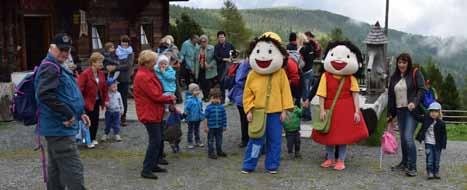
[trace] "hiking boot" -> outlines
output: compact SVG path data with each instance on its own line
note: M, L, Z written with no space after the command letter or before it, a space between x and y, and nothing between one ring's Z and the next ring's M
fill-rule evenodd
M438 175L440 174L434 174L434 179L440 179L442 178Z
M328 159L324 161L320 166L324 168L328 168L334 166L335 165L335 161L333 160Z
M391 167L391 170L394 171L404 171L406 169L406 165L405 164L401 162L402 163L400 163L397 165Z
M217 156L222 157L227 157L227 154L226 153L221 151L222 152L218 152L217 155Z
M121 142L122 140L121 136L117 134L116 136L115 134L115 139L117 142Z
M160 173L167 173L168 172L167 169L162 168L158 166L157 166L151 170L153 171L151 172Z
M152 173L143 173L142 171L141 176L142 177L146 179L152 179L156 180L159 178L157 176Z
M435 179L434 175L432 173L428 173L428 175L427 179L430 180Z
M101 141L104 142L108 139L108 135L104 134L101 138Z
M335 170L341 171L345 169L345 166L344 161L342 161L338 160L335 165L334 167L334 171Z
M406 172L406 176L411 177L415 177L417 175L417 171L413 169L408 169Z
M217 156L215 154L211 153L212 154L208 154L208 158L213 159L217 159Z

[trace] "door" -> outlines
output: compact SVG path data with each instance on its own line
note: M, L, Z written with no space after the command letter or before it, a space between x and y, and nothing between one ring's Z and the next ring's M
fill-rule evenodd
M48 50L48 46L50 38L50 24L49 19L51 17L45 16L24 16L25 35L26 57L27 70L31 70L40 63L43 58L45 57Z

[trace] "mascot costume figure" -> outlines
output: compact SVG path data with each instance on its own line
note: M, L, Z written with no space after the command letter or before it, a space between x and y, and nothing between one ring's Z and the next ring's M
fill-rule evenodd
M363 60L360 50L355 45L348 41L336 41L329 43L326 52L325 50L324 67L325 71L322 75L319 84L317 92L320 102L320 119L324 120L335 98L340 81L344 80L342 88L335 105L330 121L330 127L328 133L323 133L313 130L312 135L312 139L318 143L326 146L327 158L320 166L324 168L334 167L335 170L342 170L346 168L344 163L347 145L355 143L368 137L368 131L363 117L360 111L359 104L359 87L357 79L354 75L361 70L361 64ZM339 157L335 158L334 148L337 148L338 156Z
M287 75L283 68L287 61L288 55L286 50L281 46L282 40L276 33L270 32L266 32L250 44L249 53L249 62L252 70L248 75L245 84L243 98L244 110L247 114L247 118L250 123L254 118L252 113L253 109L263 109L266 114L264 131L264 135L258 138L250 138L244 156L242 173L249 173L254 171L264 146L266 156L265 161L265 169L272 174L276 173L280 165L281 146L282 136L282 122L286 117L286 111L294 109L293 101ZM269 100L267 101L267 96L269 90Z

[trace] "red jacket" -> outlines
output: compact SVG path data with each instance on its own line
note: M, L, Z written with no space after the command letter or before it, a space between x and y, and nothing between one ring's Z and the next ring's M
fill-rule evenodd
M85 103L85 109L88 111L92 111L93 112L98 92L99 93L101 100L100 102L102 107L105 107L105 104L108 100L108 90L106 82L104 73L103 72L99 70L98 72L99 80L99 84L97 84L97 82L95 78L91 67L89 67L81 73L78 77L78 83L79 87L84 99Z
M157 78L153 70L150 70L145 67L139 67L137 72L134 78L133 88L137 115L140 122L145 123L161 123L163 118L164 110L164 104L172 103L173 99L172 97L163 95L163 90L162 86L160 82Z
M299 67L297 62L291 58L288 58L287 66L286 66L285 70L291 87L299 87L300 83L300 78Z

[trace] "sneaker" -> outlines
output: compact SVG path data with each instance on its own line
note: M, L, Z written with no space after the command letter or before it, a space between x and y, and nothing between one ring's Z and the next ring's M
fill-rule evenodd
M91 149L95 148L95 145L91 143L92 144L88 144L87 147L87 148Z
M411 177L415 177L417 175L417 171L412 169L409 169L408 171L407 169L406 176Z
M336 161L328 159L324 161L321 165L321 167L326 168L328 168L333 166L336 164L334 162Z
M108 139L108 137L105 133L101 138L101 141L104 142Z
M440 179L442 178L438 175L440 174L434 174L434 179Z
M194 149L194 145L190 144L186 147L188 147L188 149Z
M213 159L217 159L217 156L214 154L208 154L208 158Z
M392 165L391 170L394 171L404 171L406 169L406 165L405 164L401 162L402 163L397 164L399 165L393 166Z
M222 152L218 152L217 155L217 156L222 157L227 157L227 154L221 151Z
M204 147L204 144L202 143L196 143L196 146L199 147Z
M341 171L345 169L345 166L344 161L337 161L334 167L334 171L335 170Z
M143 173L142 171L141 176L142 177L146 179L152 179L156 180L159 178L157 176L152 173Z
M432 173L428 173L428 175L427 179L430 180L435 179L434 175Z
M271 174L277 174L278 173L277 170L268 170L268 173Z
M116 136L115 134L115 139L117 142L121 142L122 140L121 136L117 134Z
M91 143L95 146L96 145L98 145L98 141L97 140L93 140Z
M244 174L248 174L252 172L252 170L242 169L241 173Z
M162 168L158 166L157 166L151 170L153 171L151 172L160 173L167 173L168 172L167 169Z

